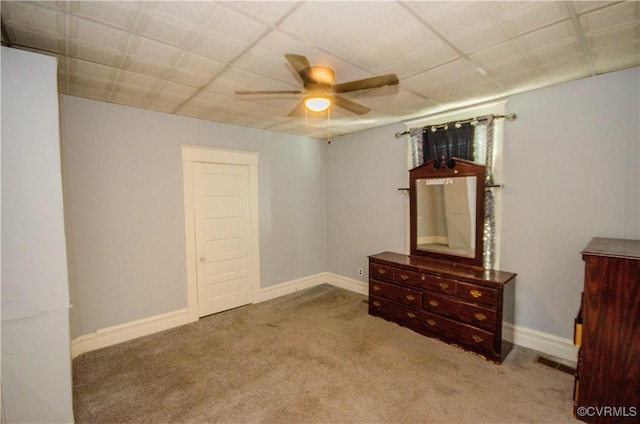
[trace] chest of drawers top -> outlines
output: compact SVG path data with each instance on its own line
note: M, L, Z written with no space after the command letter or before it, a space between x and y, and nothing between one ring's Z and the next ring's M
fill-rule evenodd
M392 273L401 272L408 277L406 282L411 285L415 284L415 279L421 280L423 276L428 276L452 279L469 282L490 288L500 289L516 277L516 273L494 270L490 270L458 263L433 259L426 257L420 257L401 254L393 252L384 252L369 256L370 260L381 266L384 271L381 273L376 270L376 274L370 275L370 278L376 278L385 280L402 282L402 277L389 274Z

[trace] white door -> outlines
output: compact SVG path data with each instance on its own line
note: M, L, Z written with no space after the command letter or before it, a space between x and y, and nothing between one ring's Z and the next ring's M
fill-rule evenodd
M196 268L198 299L198 313L200 317L252 303L250 199L249 166L206 163L194 163L194 203L195 233L197 264Z

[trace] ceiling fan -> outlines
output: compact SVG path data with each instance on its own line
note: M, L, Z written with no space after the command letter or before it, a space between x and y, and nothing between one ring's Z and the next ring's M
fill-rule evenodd
M368 113L371 109L339 95L341 93L351 92L359 90L376 88L400 83L396 74L389 74L342 83L334 84L335 76L334 70L325 66L311 66L308 60L305 56L293 54L285 54L286 59L300 77L303 83L304 90L281 90L235 91L236 94L243 95L268 94L304 94L305 98L287 115L291 117L303 115L306 108L315 112L321 112L327 109L333 104L356 114L361 115Z

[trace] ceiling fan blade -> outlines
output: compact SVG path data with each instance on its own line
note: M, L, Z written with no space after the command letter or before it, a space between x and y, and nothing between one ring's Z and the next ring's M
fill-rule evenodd
M298 74L303 82L303 86L306 87L310 84L314 84L314 80L310 77L312 77L312 69L310 64L308 60L305 56L286 53L285 57L290 64Z
M397 85L399 81L398 77L394 74L387 74L379 76L337 84L332 87L332 91L335 93L341 93L373 88L383 87L389 85Z
M332 98L335 105L359 115L365 114L371 111L371 109L343 97L335 95Z
M287 60L296 71L296 72L300 73L304 70L310 67L310 64L308 60L305 56L287 53L285 56Z
M298 90L256 90L252 91L235 91L235 94L242 95L265 94L304 94L305 92Z
M302 116L305 114L305 110L304 101L302 101L286 116L291 117L295 117Z

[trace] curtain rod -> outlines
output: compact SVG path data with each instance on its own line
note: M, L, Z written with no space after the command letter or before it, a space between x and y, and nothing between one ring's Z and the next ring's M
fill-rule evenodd
M506 119L510 121L514 121L518 116L514 113L506 115L498 115L496 114L492 115L494 119ZM476 117L470 118L462 120L452 121L456 124L460 124L469 123L475 121L477 122L477 118ZM411 131L407 130L403 132L399 132L395 134L395 138L399 139L401 137L410 133ZM429 125L421 128L428 128L426 127L437 128L445 128L446 124L440 124L436 125Z

